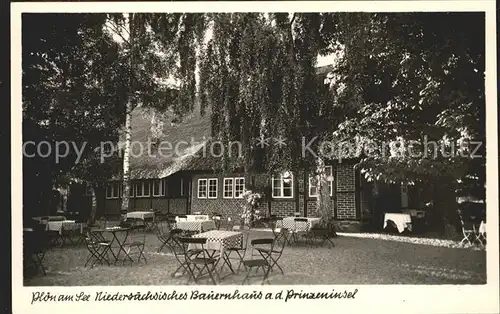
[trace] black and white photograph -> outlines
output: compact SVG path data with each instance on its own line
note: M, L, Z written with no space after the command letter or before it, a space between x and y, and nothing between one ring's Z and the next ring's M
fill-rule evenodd
M56 307L61 299L51 288L103 288L101 292L89 293L90 302L129 302L138 289L126 290L127 286L169 287L168 300L209 300L214 308L217 300L263 299L269 286L280 287L282 305L291 306L304 299L345 299L368 298L363 287L392 286L394 290L415 285L475 289L480 305L471 304L468 313L488 313L498 309L498 278L491 277L490 268L498 275L498 177L496 70L496 50L494 1L478 1L478 9L460 10L460 2L443 10L380 9L363 1L352 1L348 10L335 9L335 2L276 3L241 3L241 10L208 2L198 4L166 3L109 3L101 8L99 2L65 4L38 3L34 11L24 2L15 13L19 43L13 45L19 59L12 71L12 88L19 98L11 104L19 132L12 159L18 167L17 205L13 210L13 229L19 229L13 264L20 274L19 289L30 289L28 304L44 303ZM450 302L449 312L459 312L452 302L463 302L464 293L442 299L429 293L438 302ZM493 22L488 14L486 8L493 8ZM412 304L426 305L411 296Z

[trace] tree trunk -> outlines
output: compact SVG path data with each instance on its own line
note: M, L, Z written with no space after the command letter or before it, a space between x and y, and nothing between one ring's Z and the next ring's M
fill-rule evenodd
M121 209L123 211L128 211L130 198L130 159L131 137L131 117L133 105L132 104L134 88L133 89L134 55L134 36L133 21L134 15L131 13L129 13L129 27L130 59L130 67L131 71L129 79L129 90L127 103L126 108L125 135L125 143L123 161L123 187Z
M92 202L90 215L88 223L91 224L93 224L94 223L96 219L97 207L97 201L96 190L95 186L92 186L91 189L91 194Z
M459 224L457 209L455 186L452 179L448 178L443 178L435 181L434 198L434 208L438 220L437 222L441 232L447 239L456 239L460 238L458 230Z
M131 107L132 109L131 94L127 103L126 110L125 135L125 143L123 161L123 185L121 209L123 211L128 211L129 206L130 192L130 159L131 137Z
M324 224L330 221L331 217L331 209L329 205L330 192L328 186L327 175L326 173L324 160L319 156L316 161L316 180L317 198L316 203L317 201L317 210L321 217Z

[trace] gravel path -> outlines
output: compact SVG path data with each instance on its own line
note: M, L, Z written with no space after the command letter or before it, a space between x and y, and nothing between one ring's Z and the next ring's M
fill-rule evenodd
M330 248L286 247L280 262L286 275L282 275L277 269L270 277L271 284L396 284L484 284L486 280L486 251L479 251L385 240L379 239L340 236L334 240L336 247ZM96 266L92 270L83 267L88 252L82 247L73 247L55 248L47 251L44 263L49 271L46 276L39 275L25 280L25 285L33 286L54 285L70 286L77 285L174 285L186 283L186 278L171 278L170 273L178 266L175 258L169 254L155 252L159 241L151 234L147 239L147 263L121 266ZM244 277L243 271L238 275L231 275L223 279L222 284L228 285L241 284ZM252 231L252 238L269 237L271 233L259 231ZM259 279L254 279L251 283L260 284Z

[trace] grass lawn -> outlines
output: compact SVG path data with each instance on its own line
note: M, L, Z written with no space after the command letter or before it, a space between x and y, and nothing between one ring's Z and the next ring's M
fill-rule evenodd
M347 237L340 236L332 240L337 244L334 248L309 248L302 246L286 247L279 263L285 272L283 276L277 268L268 279L272 284L290 285L297 284L313 285L318 284L486 284L486 252L457 248L450 248L374 239ZM48 275L39 274L23 281L26 286L145 285L179 285L186 284L186 277L172 278L170 274L179 266L174 258L165 248L162 253L156 253L159 242L152 233L147 238L146 256L147 262L114 266L96 265L93 269L85 268L84 264L88 253L84 246L67 245L61 248L52 248L47 251L44 260ZM242 266L239 275L229 275L219 284L228 285L239 285L243 280L245 271ZM251 238L270 237L271 233L263 231L251 231ZM254 277L251 284L260 284L260 279ZM208 279L199 284L210 284ZM229 271L226 266L223 275Z

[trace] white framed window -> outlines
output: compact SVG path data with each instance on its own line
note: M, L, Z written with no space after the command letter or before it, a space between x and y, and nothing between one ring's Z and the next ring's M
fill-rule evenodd
M164 180L154 180L152 183L152 195L155 197L165 196L165 190L163 186L164 184Z
M113 184L109 184L106 189L106 198L109 199L116 199L120 197L121 191L121 185L118 183L111 183Z
M145 182L140 182L135 184L134 187L135 193L135 197L141 198L142 197L149 197L150 195L150 185L149 181L143 181Z
M333 196L333 185L334 181L333 170L332 166L325 166L325 170L328 184L328 187L330 192L330 196ZM309 177L309 196L312 197L317 197L318 193L317 192L317 176L311 175Z
M218 183L218 179L214 178L210 178L212 179L208 179L208 198L211 199L216 199L217 197L217 191Z
M243 194L245 190L245 179L244 177L240 177L238 178L234 178L234 198L243 198Z
M293 174L287 171L277 176L273 176L271 181L272 185L272 194L273 198L293 198L293 190L294 186Z
M233 198L234 194L234 179L232 178L224 178L223 183L223 198L228 199L229 199Z
M241 198L244 196L242 196L245 190L245 178L243 177L234 177L229 178L224 178L223 183L223 198L228 199L237 198Z
M197 190L198 188L198 197L199 199L203 199L207 198L207 179L198 179Z

